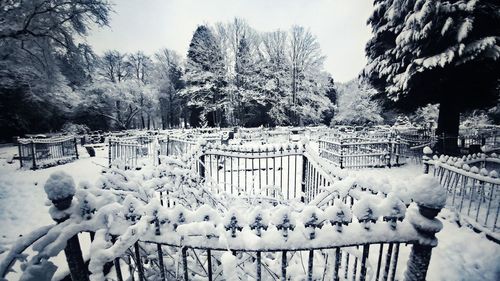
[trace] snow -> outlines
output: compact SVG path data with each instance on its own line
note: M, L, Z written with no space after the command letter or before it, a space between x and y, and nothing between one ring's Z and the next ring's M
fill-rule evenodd
M423 148L423 153L427 155L432 154L433 152L431 148L427 146Z
M67 173L63 171L57 171L52 173L49 178L44 185L44 189L47 195L48 199L53 201L67 198L72 197L75 193L75 184L73 178Z
M79 147L79 151L80 159L70 163L45 169L33 170L28 170L20 169L18 161L16 161L12 164L8 164L5 160L0 158L0 225L5 226L0 228L0 260L4 259L8 252L7 251L17 238L28 234L32 231L41 227L55 224L49 213L49 206L51 202L47 200L47 195L42 187L52 173L59 171L63 171L72 176L76 183L81 181L94 182L101 176L101 170L107 166L107 151L100 149L97 150L97 156L93 158L89 157L84 148ZM56 274L67 269L66 263L63 253L54 261L59 268ZM0 155L5 155L8 153L16 153L18 147L10 146L0 148ZM83 249L85 256L89 250Z
M421 175L415 178L411 188L410 188L412 197L414 201L424 206L435 209L440 209L444 207L446 203L447 196L446 191L435 177L429 174L425 175Z
M142 208L143 203L135 202L134 209L123 209L123 214L145 214L134 227L135 231L123 233L121 242L110 248L105 236L100 232L96 233L96 244L92 244L92 271L96 280L100 280L98 266L130 246L138 236L172 242L180 234L197 234L213 237L210 243L234 247L272 247L290 245L306 247L349 242L362 243L378 237L385 240L400 236L409 237L415 234L408 222L398 222L396 230L389 230L391 224L375 217L377 223L371 225L368 236L365 224L357 222L360 217L367 218L369 208L381 217L403 217L407 212L407 217L428 230L439 230L439 223L434 221L414 221L422 218L413 204L406 210L404 197L422 201L431 200L434 207L440 206L441 195L433 190L435 182L415 176L422 173L422 166L409 166L400 168L357 171L344 175L350 177L349 184L369 184L371 189L385 192L388 196L370 195L370 199L362 198L354 204L357 211L351 213L350 208L337 199L332 206L327 206L323 211L310 206L298 211L291 206L280 206L267 210L255 205L241 209L235 204L222 218L218 216L219 212L203 203L194 212L178 206L167 212L160 211L156 215L160 221L170 220L170 223L161 224L161 236L156 235L154 229L149 226L155 210L159 210L158 201L151 201L149 210ZM139 177L133 173L111 170L102 177L101 170L107 163L102 150L101 158L84 158L68 164L43 170L34 171L18 170L9 165L3 165L0 169L0 224L12 226L0 230L2 248L8 249L18 234L25 234L39 226L54 223L47 210L45 193L33 182L42 183L55 171L63 171L72 176L80 188L76 194L79 204L78 210L92 210L93 206L105 204L101 195L96 197L90 194L103 194L109 190L96 191L94 184L111 183L129 189L132 183L138 183L147 190L147 180L150 187L161 186L164 178L153 178L157 174L172 175L182 171L164 170L160 167L139 172L143 180L135 182ZM427 280L495 280L498 276L497 266L499 262L498 245L464 227L458 228L451 215L442 222L443 229L437 235L439 242L433 252ZM226 251L223 255L224 275L234 279L234 274L241 274L236 264L240 258ZM231 232L220 228L220 224L229 225L233 214L242 229L235 232L239 239L231 239ZM429 187L430 198L406 195L401 191L418 189L423 194L422 187ZM249 225L262 217L261 223L268 226L260 238ZM206 246L207 240L194 238L183 241ZM77 229L72 229L47 250L57 251L59 241ZM286 239L284 235L285 229L278 229L286 220L290 221ZM401 276L406 264L400 260L397 276ZM334 222L345 223L340 235ZM52 260L57 266L65 263L64 258ZM304 237L311 238L311 232L316 237L310 242L304 243ZM129 206L133 200L126 197L122 204ZM87 220L99 215L99 211L94 214L89 211ZM117 219L107 221L110 226L118 223ZM176 232L166 224L177 224ZM13 217L9 218L3 216L10 211ZM101 214L113 211L115 207L110 206L109 210ZM400 249L403 257L407 247ZM320 275L315 268L314 275ZM290 273L295 269L289 267Z

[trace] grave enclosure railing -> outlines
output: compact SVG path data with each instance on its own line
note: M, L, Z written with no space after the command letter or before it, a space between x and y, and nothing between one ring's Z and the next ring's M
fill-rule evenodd
M488 171L485 167L487 162L500 164L500 160L496 154L489 155L481 154L466 155L461 158L445 156L431 158L426 155L424 162L425 170L438 178L441 184L446 190L448 195L447 206L458 214L461 219L466 223L483 232L498 242L500 242L499 227L498 218L500 210L500 181L497 171L493 170Z
M403 247L411 247L404 280L425 280L432 249L436 244L435 232L440 228L427 226L438 223L435 217L439 211L412 203L406 212L400 210L406 207L399 201L391 202L387 197L389 208L374 213L370 208L360 212L336 199L334 204L323 209L310 205L298 211L287 207L248 213L246 209L234 209L221 213L205 205L193 210L186 209L179 205L173 208L167 208L155 202L145 203L132 199L98 207L89 202L70 217L68 211L71 205L54 202L54 207L68 217L58 217L59 224L48 230L47 241L42 236L40 243L51 249L61 242L53 236L63 232L65 238L74 235L67 243L65 251L72 279L76 281L89 281L78 239L78 232L92 229L91 240L97 245L90 254L91 273L104 278L106 269L113 269L116 280L235 280L237 275L251 276L256 280L286 280L299 277L311 281L322 277L331 280L395 280L398 266ZM78 226L73 228L71 220L75 220ZM79 201L86 196L79 194ZM2 264L2 270L9 270Z
M21 168L26 167L33 169L48 167L62 164L78 159L77 140L75 136L62 136L64 137L44 138L40 138L18 139L18 153Z
M143 136L139 135L135 136L116 138L109 138L108 143L109 150L108 159L108 164L110 168L115 163L119 163L127 169L134 169L140 167L140 160L147 158L151 159L160 155L169 156L181 156L191 151L198 146L198 139L194 138L187 138L178 136L160 135ZM214 139L204 140L207 141L214 142Z
M291 210L286 213L272 212L270 220L256 214L220 213L209 209L187 210L178 205L172 208L151 204L142 207L124 204L122 211L109 213L116 218L112 219L101 213L101 208L87 207L86 220L90 220L94 217L106 217L109 223L127 222L128 228L107 226L103 227L113 238L109 241L104 241L104 235L95 234L99 244L124 249L120 254L104 261L113 267L118 280L124 280L121 267L124 263L128 265L128 272L136 280L199 280L235 280L226 276L229 264L236 270L244 270L257 280L287 280L287 276L300 274L307 280L315 280L318 274L334 280L346 279L359 280L395 280L401 246L406 244L412 247L404 280L425 280L426 272L430 259L432 247L436 245L434 232L418 224L423 221L435 224L438 211L414 204L408 208L408 216L390 212L375 216L373 210L369 208L353 216L352 207L360 197L336 194L328 203L321 206L310 205L301 210ZM235 195L258 194L272 199L289 200L300 198L302 202L315 204L314 199L323 189L328 188L341 179L332 169L326 169L321 158L305 144L297 143L275 146L265 146L249 148L208 144L202 146L169 136L166 146L162 147L162 141L158 138L159 147L152 146L167 155L176 155L169 143L181 142L178 154L190 153L198 147L199 152L191 154L198 158L194 169L209 183L214 182L218 187L214 192L225 192ZM73 281L89 280L80 250L77 233L74 240L68 240L66 253ZM116 151L128 145L113 146L110 139L110 155L125 155L124 159L132 158L131 167L137 164L137 152L140 148L139 140L121 140L130 143L130 152ZM109 256L95 249L90 262ZM62 212L70 207L54 204ZM402 208L399 200L390 210ZM292 265L303 268L303 272L299 274ZM319 264L323 265L320 274L317 270ZM429 228L436 231L440 228Z
M355 137L343 137L339 139L330 139L322 138L318 140L319 152L320 156L328 160L335 165L341 168L351 168L355 169L364 168L385 167L398 166L405 164L408 157L404 152L408 149L407 145L399 140L385 139L370 139Z

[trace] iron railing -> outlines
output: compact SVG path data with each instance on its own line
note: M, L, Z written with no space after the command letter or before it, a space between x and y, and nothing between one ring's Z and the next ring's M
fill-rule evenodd
M72 136L64 136L66 137L43 138L18 139L18 154L21 168L26 167L33 169L43 168L62 164L78 159L79 155L78 154L76 137Z

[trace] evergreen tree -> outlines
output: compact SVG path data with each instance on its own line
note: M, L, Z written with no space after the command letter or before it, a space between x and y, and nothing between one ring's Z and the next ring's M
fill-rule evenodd
M191 108L192 115L195 115L201 110L201 114L206 114L208 126L219 126L223 125L223 112L225 104L227 101L224 92L224 88L226 84L224 77L224 63L221 49L212 32L207 26L201 25L196 30L193 36L189 47L185 72L183 79L186 85L183 94L190 99L188 104ZM199 119L195 116L190 121L195 121L193 125L197 125L196 119Z
M326 95L330 101L332 105L336 105L337 103L337 96L338 94L335 86L334 79L330 76L327 77L328 81L326 87L325 86ZM323 121L322 123L326 124L330 124L332 119L333 118L335 113L334 108L334 106L331 106L324 111L323 116Z
M441 153L455 153L457 149L457 138L459 127L459 114L465 110L493 105L498 99L500 75L500 12L500 6L497 0L467 1L459 0L374 0L375 9L368 22L372 25L373 36L366 46L366 50L369 60L364 72L371 82L388 101L390 105L403 109L412 110L416 107L432 103L440 103L437 134L442 137L437 148Z

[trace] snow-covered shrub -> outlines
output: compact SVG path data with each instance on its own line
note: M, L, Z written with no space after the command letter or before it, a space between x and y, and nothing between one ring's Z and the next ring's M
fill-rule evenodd
M439 113L439 104L427 104L426 106L420 107L410 116L409 117L410 121L414 124L419 126L426 127L430 125L431 124L437 124L438 117Z
M77 135L87 134L90 130L87 125L81 124L75 124L71 122L67 122L62 126L61 131L65 132L65 133Z

